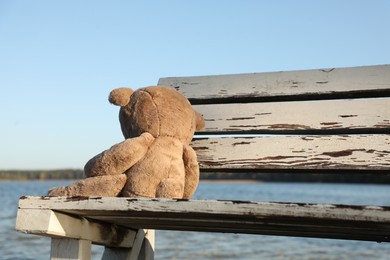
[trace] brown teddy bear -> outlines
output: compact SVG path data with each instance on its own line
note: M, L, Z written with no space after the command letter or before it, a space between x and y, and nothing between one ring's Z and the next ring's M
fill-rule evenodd
M97 155L88 161L84 168L86 179L78 181L66 187L57 187L49 190L48 196L114 196L160 198L190 198L195 191L199 180L199 168L195 152L189 145L195 131L204 129L204 121L201 115L194 110L187 99L174 89L158 86L151 86L134 91L129 88L121 88L115 89L110 93L109 100L112 104L120 106L119 116L122 132L125 138L123 142L116 144L107 150Z

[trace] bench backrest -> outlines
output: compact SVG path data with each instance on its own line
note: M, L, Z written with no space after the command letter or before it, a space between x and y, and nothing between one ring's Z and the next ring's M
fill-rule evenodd
M389 173L390 167L390 65L379 66L287 72L198 77L164 78L160 80L159 85L171 86L186 95L206 120L206 130L198 133L192 144L198 155L198 160L202 171L294 171L311 172L315 170L331 172L354 171L376 173ZM146 229L178 230L297 236L390 242L390 207L374 206L294 203L227 201L212 201L93 197L23 197L19 201L16 231L52 237L51 258L84 259L90 255L91 243L107 245L102 259L141 259L153 259L154 232Z
M205 117L206 129L198 133L192 144L197 153L200 166L203 171L266 171L274 170L285 171L317 171L335 172L356 170L373 173L390 171L390 65L348 68L339 68L299 71L246 74L192 77L161 78L158 84L173 87L188 97L195 109Z

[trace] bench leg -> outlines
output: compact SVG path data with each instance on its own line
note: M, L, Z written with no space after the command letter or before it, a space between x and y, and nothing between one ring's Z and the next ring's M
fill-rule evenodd
M144 238L140 253L138 259L139 260L152 260L154 259L155 243L155 230L146 230L145 238Z
M72 260L91 259L91 241L65 238L51 238L51 260L67 259Z
M137 231L135 240L133 244L132 248L128 249L120 248L112 248L106 247L102 257L102 260L143 260L154 260L154 230L147 230L141 229Z

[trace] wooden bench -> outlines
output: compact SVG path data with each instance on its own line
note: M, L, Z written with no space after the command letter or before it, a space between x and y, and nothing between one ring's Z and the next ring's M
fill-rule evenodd
M201 171L233 172L312 173L342 174L346 173L389 174L390 166L390 65L364 67L217 76L166 78L160 79L159 85L170 86L185 94L197 110L203 114L206 122L206 129L195 138L192 144L198 155ZM107 246L102 259L153 259L153 229L241 233L326 238L390 242L390 207L370 206L236 201L143 199L87 197L22 197L19 202L16 227L18 231L52 237L52 259L67 257L71 259L85 259L89 257L91 243Z

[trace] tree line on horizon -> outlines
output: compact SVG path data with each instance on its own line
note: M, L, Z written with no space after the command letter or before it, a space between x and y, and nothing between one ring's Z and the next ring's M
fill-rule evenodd
M12 180L16 181L31 180L68 180L79 179L84 178L84 174L83 170L77 169L62 169L58 170L0 170L0 180Z
M390 174L375 174L353 173L342 173L338 174L320 173L292 173L284 172L274 173L238 172L201 172L201 180L249 180L269 182L307 182L330 183L365 183L390 184ZM73 180L85 178L83 170L79 169L61 169L57 170L0 170L0 181L22 181L37 180L41 181L48 180Z

